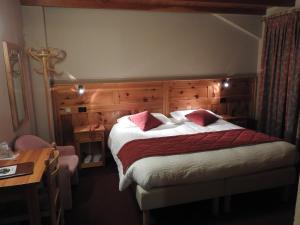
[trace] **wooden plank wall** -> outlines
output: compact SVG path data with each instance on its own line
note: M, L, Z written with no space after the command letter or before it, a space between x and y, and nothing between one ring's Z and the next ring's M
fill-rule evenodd
M251 116L255 108L255 100L254 96L256 83L255 77L243 77L241 78L230 78L230 87L226 89L222 87L221 83L224 78L212 79L184 80L148 81L130 82L108 83L82 83L86 91L82 96L78 95L76 89L76 84L56 84L53 88L52 92L56 134L56 140L58 144L68 144L73 143L73 126L85 125L102 122L108 132L119 117L147 110L151 112L159 112L168 115L172 111L180 109L191 109L204 108L209 109L219 114L242 115ZM87 112L79 112L79 107L85 107Z

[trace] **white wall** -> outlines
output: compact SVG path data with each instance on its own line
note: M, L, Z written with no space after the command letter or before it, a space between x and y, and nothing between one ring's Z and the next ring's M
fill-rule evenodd
M50 139L47 118L47 110L46 106L43 80L43 76L34 72L33 69L39 69L40 71L41 66L39 63L31 59L30 60L31 74L33 98L36 115L36 122L37 134L41 137L46 140L51 141ZM41 7L30 7L30 11L26 12L22 6L22 11L24 32L24 36L26 48L33 47L38 49L46 46L45 41L43 20L42 18L43 16Z
M0 53L0 121L0 142L4 141L11 142L17 135L21 134L34 132L34 118L30 91L31 87L27 72L28 72L28 68L26 64L25 69L25 83L27 92L26 94L27 106L29 113L29 118L31 119L24 123L22 127L18 130L14 132L13 127L7 85L5 66L3 56L3 50L1 42ZM20 4L18 0L0 0L0 41L8 41L20 45L22 48L24 45L22 30L22 23L21 8Z
M47 8L46 15L48 38L49 46L60 48L66 50L68 57L59 69L72 74L80 79L115 79L161 77L180 75L204 75L246 73L256 73L258 41L227 24L210 14L174 13L131 11ZM26 43L32 42L32 38L36 39L31 32L33 27L39 29L32 25L42 20L35 7L22 7L25 20L25 27ZM256 21L258 17L248 17L251 29L260 29L260 23ZM66 75L57 79L69 79Z
M51 8L45 8L46 18L47 35L49 46L64 49L68 54L66 60L57 67L57 71L64 71L64 75L57 80L70 80L68 73L79 79L95 79L99 80L128 79L147 79L183 76L193 76L227 74L243 74L256 73L257 67L258 42L261 28L260 16L222 15L223 19L211 14L191 13L174 13L119 10L81 9ZM22 7L23 12L25 40L27 47L40 47L45 46L45 38L42 15L42 9L38 7ZM43 137L47 137L47 126L40 121L45 121L45 107L41 79L38 75L32 74L34 89L34 99L36 104L38 131ZM237 24L233 26L228 21Z

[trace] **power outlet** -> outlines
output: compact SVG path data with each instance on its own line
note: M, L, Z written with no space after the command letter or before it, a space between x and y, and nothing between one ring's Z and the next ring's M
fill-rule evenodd
M86 112L87 111L86 107L78 107L78 112Z

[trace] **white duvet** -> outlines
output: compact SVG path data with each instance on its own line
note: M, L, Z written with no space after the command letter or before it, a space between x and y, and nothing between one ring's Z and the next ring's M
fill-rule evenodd
M128 169L124 175L123 172L122 164L117 155L123 145L128 142L137 139L178 135L234 129L240 129L241 127L232 124L221 119L216 122L206 127L199 126L191 122L186 122L179 124L165 124L143 133L138 127L127 127L119 123L114 125L109 135L108 144L114 158L117 163L120 181L119 182L119 188L121 191L128 187L133 181L147 190L156 187L180 184L192 183L206 181L247 174L288 166L293 165L297 162L298 158L296 147L293 145L283 141L249 146L230 148L219 150L203 152L185 154L166 156L150 157L141 159L132 164Z

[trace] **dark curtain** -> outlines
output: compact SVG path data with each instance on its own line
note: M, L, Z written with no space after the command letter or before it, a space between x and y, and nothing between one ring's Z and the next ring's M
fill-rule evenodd
M295 12L284 15L266 19L265 26L264 42L263 47L259 91L259 114L260 112L259 126L260 130L271 135L279 137L293 143L299 142L300 134L300 13Z

